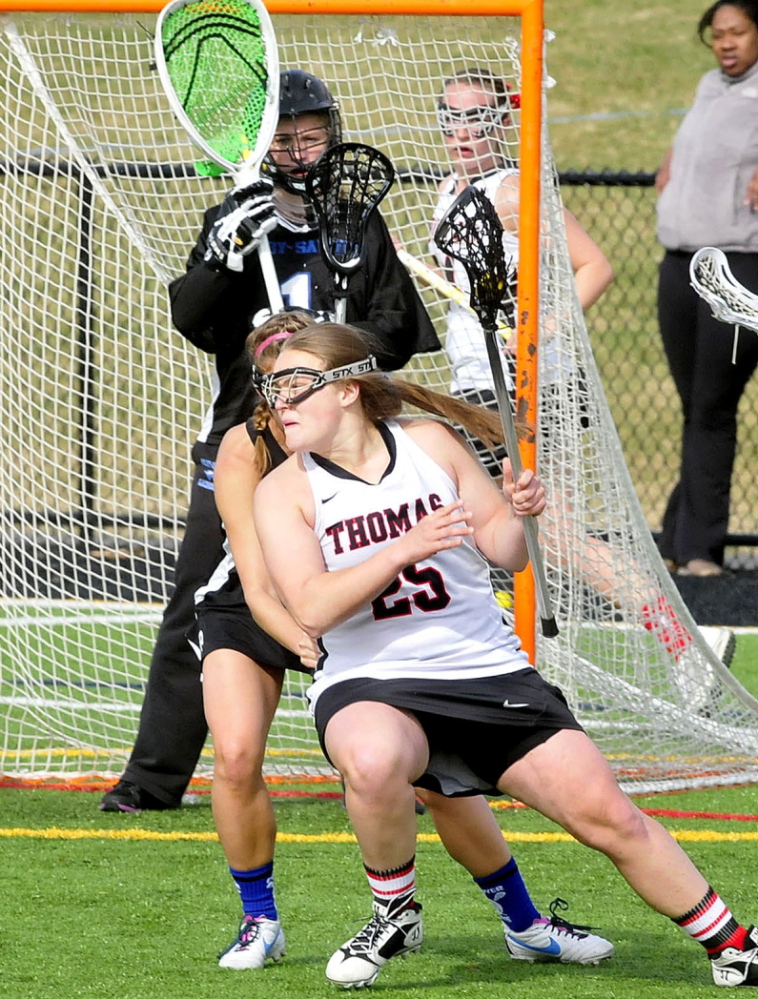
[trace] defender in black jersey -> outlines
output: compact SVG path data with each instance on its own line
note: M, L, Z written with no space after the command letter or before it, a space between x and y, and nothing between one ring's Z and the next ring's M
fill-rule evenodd
M220 439L228 428L243 421L251 411L249 368L244 357L244 342L257 316L269 308L257 254L240 257L241 271L232 270L218 257L219 221L238 208L239 194L208 210L184 275L170 284L171 314L178 331L202 351L216 356L213 401L193 450L194 472L184 538L175 567L174 589L156 639L135 745L121 780L101 801L100 808L118 812L179 807L207 736L197 660L184 637L194 621L194 592L208 580L223 554L223 537L213 495L214 464ZM258 218L264 220L285 305L329 313L333 308L333 282L321 258L317 225L302 195L308 165L341 136L338 105L321 80L300 70L286 70L281 77L279 123L265 164L274 189L268 205L265 184L255 189ZM347 308L347 320L373 335L381 368L392 370L402 367L415 353L440 349L433 326L404 267L398 261L385 223L375 212L367 229L365 261L350 280ZM239 229L251 235L249 219Z

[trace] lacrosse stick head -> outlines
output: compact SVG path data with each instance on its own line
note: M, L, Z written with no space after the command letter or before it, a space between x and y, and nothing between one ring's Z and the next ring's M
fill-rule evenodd
M346 276L359 267L363 257L366 226L371 214L388 192L394 180L395 172L391 161L380 151L363 143L349 142L335 145L328 149L310 168L305 183L305 193L318 219L323 253L329 268L336 274Z
M704 299L709 306L714 317L726 323L745 327L758 332L758 296L743 286L732 274L726 255L722 250L714 247L702 247L691 258L689 271L691 284L700 297Z
M244 164L259 164L266 152L278 120L279 94L279 71L277 47L270 18L261 0L173 0L161 11L156 27L155 48L156 66L172 109L192 140L217 166L232 172ZM209 167L201 172L218 173Z
M448 256L460 261L466 270L470 284L470 303L485 329L497 329L497 315L514 277L514 270L506 257L503 245L503 227L494 205L484 192L470 185L456 199L439 222L433 237L438 247Z

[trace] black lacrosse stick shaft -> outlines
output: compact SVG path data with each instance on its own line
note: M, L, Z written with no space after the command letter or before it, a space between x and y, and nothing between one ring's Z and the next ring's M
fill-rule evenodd
M497 316L513 278L513 272L504 252L502 223L493 204L486 194L470 185L459 195L440 221L433 238L444 253L462 263L468 276L470 285L470 303L481 322L508 454L515 481L522 470L517 433L502 365ZM543 635L554 638L558 631L552 608L534 520L530 517L524 519L525 537L535 579L537 598Z

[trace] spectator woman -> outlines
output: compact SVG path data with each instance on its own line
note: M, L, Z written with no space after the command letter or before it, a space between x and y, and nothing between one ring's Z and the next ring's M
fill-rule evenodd
M655 179L659 198L657 237L666 250L659 269L658 316L665 353L682 404L683 424L679 479L669 498L659 542L660 551L672 571L704 577L722 574L729 515L730 486L737 439L736 420L739 400L758 363L758 339L753 336L739 336L734 359L730 334L689 285L689 263L694 252L706 244L723 249L733 273L750 291L758 291L758 2L754 0L718 0L702 15L698 27L699 38L710 47L719 66L702 76L693 104L684 119Z

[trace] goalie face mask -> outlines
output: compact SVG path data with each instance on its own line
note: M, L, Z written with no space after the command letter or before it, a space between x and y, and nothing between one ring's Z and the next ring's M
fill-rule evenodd
M364 359L326 371L299 366L259 376L255 380L257 389L272 410L276 407L277 402L287 406L293 406L301 403L327 384L367 374L377 368L376 359L372 354Z
M305 191L305 173L314 160L312 153L325 150L341 142L342 130L338 104L324 83L316 77L302 70L285 70L280 74L279 123L288 122L282 131L277 129L271 146L264 160L263 169L277 185L292 193L303 196ZM308 127L298 125L298 118L308 115ZM294 173L281 167L295 165Z

